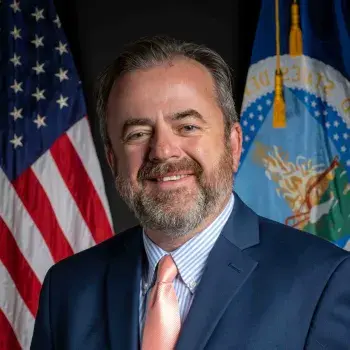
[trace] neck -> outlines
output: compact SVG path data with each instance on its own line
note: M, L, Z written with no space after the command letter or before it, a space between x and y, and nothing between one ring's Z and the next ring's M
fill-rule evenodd
M231 193L224 198L224 200L217 205L216 210L213 211L212 214L207 217L193 230L182 236L175 238L163 231L152 230L146 229L145 232L150 239L161 248L166 251L170 252L175 250L184 244L191 239L200 232L207 228L219 215L224 209L230 199Z

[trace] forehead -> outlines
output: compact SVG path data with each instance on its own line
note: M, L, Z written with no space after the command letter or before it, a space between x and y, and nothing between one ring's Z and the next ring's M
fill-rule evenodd
M208 69L201 64L191 59L179 58L147 69L140 69L125 74L117 80L111 90L108 101L107 108L107 115L113 115L118 114L118 118L122 118L126 115L133 115L146 116L156 114L161 111L165 113L172 113L177 112L177 109L190 108L208 108L208 105L216 105L214 80Z

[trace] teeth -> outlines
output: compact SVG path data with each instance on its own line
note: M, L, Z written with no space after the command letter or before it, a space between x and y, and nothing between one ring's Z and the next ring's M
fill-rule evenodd
M170 181L174 181L178 180L187 176L188 175L177 175L175 176L171 176L165 177L158 179L158 181L163 182Z

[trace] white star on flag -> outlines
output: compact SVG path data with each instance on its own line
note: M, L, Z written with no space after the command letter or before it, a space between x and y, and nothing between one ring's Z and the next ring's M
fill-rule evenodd
M255 131L255 126L253 124L250 128L251 131Z
M68 51L66 47L68 45L66 44L68 43L64 44L60 41L59 40L59 45L55 48L58 52L59 50L60 55L63 55L63 53L68 53Z
M245 126L249 125L248 124L248 123L245 119L243 122L244 127Z
M44 9L39 10L36 6L35 8L35 12L32 13L31 16L35 17L36 22L37 22L41 19L45 19L44 15L43 14Z
M317 105L317 104L314 100L311 104L313 108L314 106L314 109Z
M10 33L16 41L19 37L20 39L22 38L20 34L21 30L22 29L20 29L15 26L14 27L13 31L10 32Z
M13 58L10 59L10 60L14 65L15 67L19 65L21 65L20 58L21 60L21 56L16 56L18 55L14 54Z
M19 109L18 110L15 106L13 110L10 114L12 117L13 115L14 120L16 121L18 119L23 119L23 115L22 114L23 108Z
M329 122L326 122L325 126L327 127L325 128L330 128L330 126L331 126Z
M346 165L350 167L350 160L347 160L346 164L348 164Z
M44 71L43 67L45 63L39 64L38 60L36 63L36 66L32 67L32 68L36 73L36 75L39 75L41 73L45 73L45 69Z
M334 137L334 140L338 141L339 139L339 135L338 134L334 134L333 139Z
M250 139L250 137L249 136L245 136L245 140L247 143Z
M53 22L57 25L58 28L61 28L61 23L59 17L58 16L58 14Z
M254 114L252 113L250 113L249 116L249 118L252 118L250 119L254 118Z
M37 126L38 129L43 126L47 126L45 122L46 117L44 116L40 116L38 113L36 120L35 118L33 122L38 125Z
M61 68L60 68L58 73L55 74L55 76L59 78L60 82L62 82L64 80L69 80L68 75L67 77L68 70L64 70Z
M349 134L345 133L344 132L343 137L346 141L348 139L348 135Z
M14 13L22 11L21 10L19 6L20 5L19 1L14 0L12 4L9 6L13 9Z
M56 101L59 105L61 110L64 107L68 107L68 102L67 104L68 97L63 97L63 95L61 94L59 99Z
M36 98L37 102L42 99L44 99L42 100L46 99L44 95L45 89L44 89L40 91L39 88L36 88L36 92L31 95Z
M268 105L272 105L270 104L272 103L270 99L266 100L266 104Z
M324 116L328 115L328 114L327 110L324 110L323 113Z
M338 121L334 121L334 124L333 122L334 127L338 127L339 126L339 122Z
M260 105L256 108L260 111L263 109L261 105Z
M15 149L18 147L22 147L23 146L22 142L23 136L19 136L19 137L15 134L14 133L14 137L11 141L10 139L10 143L12 143L13 144Z
M341 152L343 152L343 153L347 151L345 150L347 150L345 146L342 146L341 148Z
M317 117L321 116L320 115L320 112L319 111L315 111L314 115Z
M40 46L44 46L43 42L44 36L40 37L37 36L39 35L35 35L35 39L32 41L30 42L34 44L36 48L39 48Z
M24 83L22 82L18 83L17 80L14 80L14 84L11 86L11 90L12 88L17 95L18 92L22 92L23 90L21 86Z

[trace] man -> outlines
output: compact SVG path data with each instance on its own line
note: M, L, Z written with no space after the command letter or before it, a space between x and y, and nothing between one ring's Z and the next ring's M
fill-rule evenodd
M103 349L184 350L245 349L249 350L296 349L350 349L350 261L348 253L321 239L258 216L248 208L232 190L233 175L237 170L241 152L242 134L233 102L229 68L218 54L205 47L164 38L150 38L131 44L100 77L98 93L98 113L107 157L115 178L118 191L138 218L142 226L128 230L97 246L58 263L48 272L42 291L31 349Z

